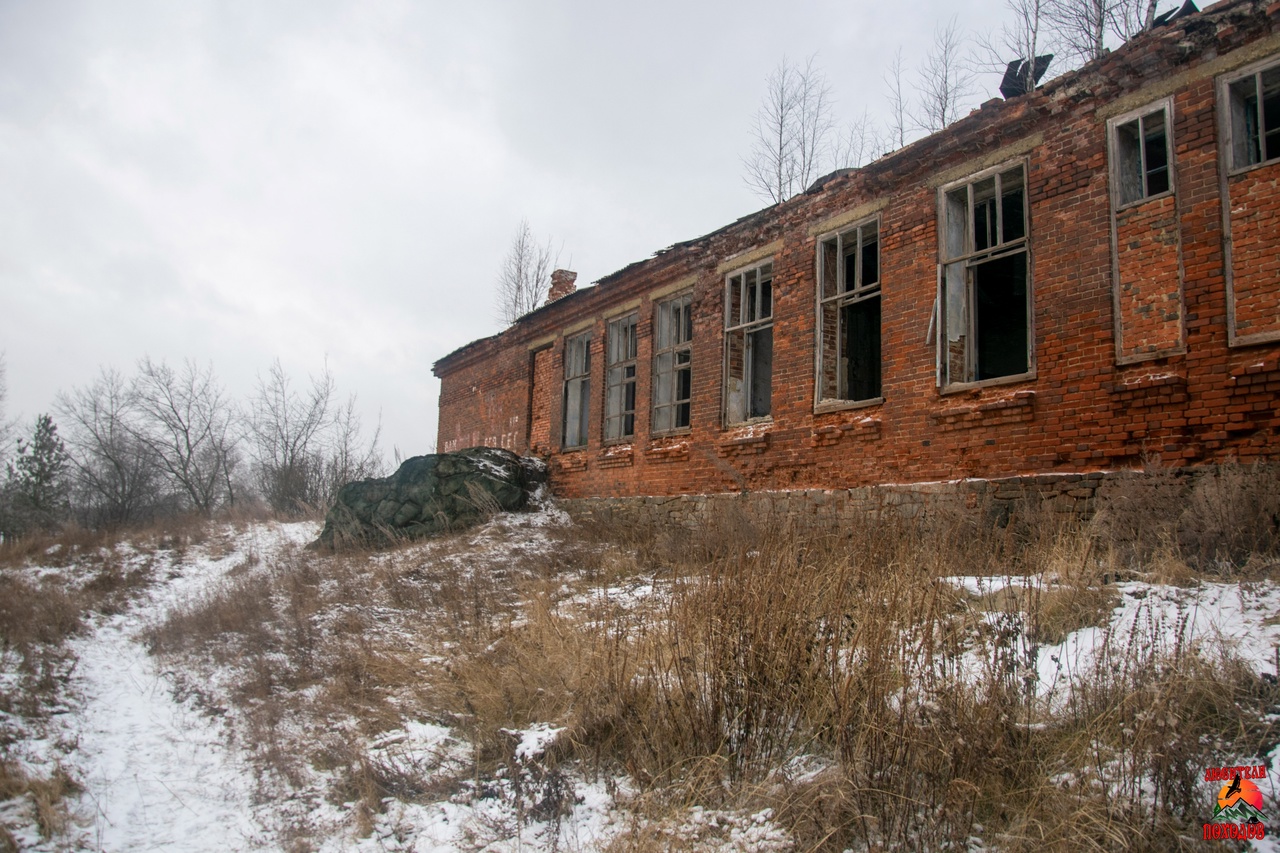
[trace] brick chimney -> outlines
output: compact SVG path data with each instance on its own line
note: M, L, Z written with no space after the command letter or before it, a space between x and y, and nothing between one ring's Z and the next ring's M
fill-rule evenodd
M551 273L551 283L545 304L549 304L572 293L576 290L575 284L577 273L569 270L557 269Z

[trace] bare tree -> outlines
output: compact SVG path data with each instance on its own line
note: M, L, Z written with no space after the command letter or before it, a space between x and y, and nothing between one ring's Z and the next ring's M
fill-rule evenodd
M103 369L93 384L57 395L55 408L67 429L64 440L71 456L74 504L82 520L94 526L121 526L145 520L160 510L163 498L163 483L161 463L150 445L139 438L131 420L137 416L137 401L131 386L116 370Z
M905 69L902 51L900 46L896 51L893 60L884 78L889 90L888 95L891 109L890 132L890 143L899 148L906 146L906 137L908 130L910 109L907 95L904 89L904 77Z
M502 264L499 275L495 306L499 320L507 327L523 316L540 307L546 297L550 275L557 262L549 239L545 244L539 244L534 237L527 219L522 219Z
M236 462L238 440L233 431L233 408L209 366L202 368L188 360L179 371L145 357L138 365L139 374L133 382L132 392L138 417L135 426L137 437L149 446L176 491L192 509L207 515L220 505L233 502L232 472Z
M963 57L964 39L958 28L957 20L954 16L947 24L938 27L935 31L933 45L918 73L919 102L915 121L924 131L933 132L940 131L958 118L966 98L971 94L972 76Z
M256 460L256 478L261 495L274 510L288 514L303 514L320 503L323 490L323 461L320 449L322 435L332 424L331 404L334 391L334 380L327 367L318 377L313 377L311 386L304 395L296 391L278 359L268 368L267 377L259 376L256 392L250 403L248 429Z
M818 175L829 155L830 137L834 127L831 111L830 86L811 56L803 67L792 65L785 58L767 79L765 97L756 115L751 154L744 162L746 184L758 195L772 203L781 202L803 191Z
M250 406L248 429L255 459L255 477L263 497L275 511L290 515L301 515L330 503L338 488L349 481L379 474L383 465L378 447L379 427L371 441L363 443L354 394L342 405L335 403L335 380L327 366L304 393L295 389L278 359L260 380Z
M1105 39L1108 29L1108 22L1114 8L1120 4L1115 0L1053 0L1048 9L1048 19L1067 51L1080 61L1087 62L1100 57L1106 52Z
M1048 22L1065 49L1079 61L1086 62L1098 59L1107 52L1106 39L1109 33L1123 41L1153 26L1159 0L1049 0L1045 7Z
M847 125L843 136L838 139L833 148L833 167L838 168L857 168L877 158L885 149L885 142L878 127L865 109L862 115Z
M998 31L979 35L975 40L975 65L982 70L1003 73L1012 61L1023 60L1021 82L1025 92L1034 91L1037 82L1035 57L1043 52L1050 52L1054 49L1048 38L1048 8L1052 0L1004 0L1011 17Z
M1152 29L1157 15L1159 0L1116 0L1109 21L1110 30L1123 41L1140 32Z
M356 407L356 397L350 396L343 407L337 410L326 455L325 472L326 503L332 500L343 485L356 480L379 476L383 473L383 461L379 448L381 424L376 425L372 438L365 444L362 438L362 423Z

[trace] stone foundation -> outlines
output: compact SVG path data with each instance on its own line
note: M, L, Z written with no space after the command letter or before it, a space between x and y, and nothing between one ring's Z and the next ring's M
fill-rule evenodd
M905 518L918 518L933 513L975 513L1003 521L1020 509L1038 512L1041 517L1086 520L1113 499L1129 500L1136 490L1172 508L1187 498L1196 481L1205 475L1230 469L1237 476L1252 476L1249 469L1238 466L1199 466L1191 468L1109 471L1069 474L1050 474L987 480L973 479L928 483L883 485L834 490L766 491L696 495L566 499L558 502L575 520L648 525L674 524L692 528L725 512L740 512L757 519L783 516L827 525L883 513L893 513Z

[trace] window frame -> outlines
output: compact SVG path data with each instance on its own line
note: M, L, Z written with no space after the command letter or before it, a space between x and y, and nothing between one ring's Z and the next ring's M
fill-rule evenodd
M935 355L936 386L942 395L964 392L971 389L1019 383L1035 379L1037 375L1034 314L1034 255L1030 237L1032 229L1029 158L1024 156L1007 160L938 187L937 206L937 288L932 326L936 344ZM946 355L947 347L947 267L962 263L965 273L965 296L967 319L966 339L975 341L966 347L966 376L975 375L977 337L974 333L975 323L972 307L975 300L975 288L971 270L983 263L1019 254L1025 254L1026 272L1025 326L1027 368L1024 372L982 379L949 380ZM1012 240L1004 240L982 249L976 249L973 231L974 213L974 186L990 178L995 178L996 198L1000 198L1001 176L1015 169L1021 169L1023 186L1022 235ZM954 256L947 253L948 196L961 188L968 188L966 210L964 251ZM1003 238L1003 204L997 204L997 230Z
M692 429L692 353L693 331L692 315L693 291L689 290L654 303L654 312L651 405L650 423L651 435L659 436L686 433ZM682 319L669 326L660 320L660 313L678 303L683 303L678 309ZM688 371L689 397L679 398L679 374ZM662 409L668 409L672 411L671 428L660 428L656 426L661 420L658 411ZM670 402L659 403L659 394L665 382L670 386ZM661 332L666 328L676 329L679 324L671 343L664 345ZM666 374L659 368L660 358L670 356L672 369ZM677 424L681 405L686 407L688 422L682 425ZM683 366L678 359L681 354L687 356ZM682 333L687 330L687 336L681 341Z
M880 298L883 311L883 231L882 216L875 214L816 236L815 386L814 391L814 413L861 408L883 403L883 337L879 355L881 392L878 396L856 399L848 396L824 397L823 377L824 329L823 311L829 306L833 306L837 316L836 324L837 394L845 380L838 370L840 348L845 336L842 332L843 309L855 304ZM877 276L873 284L863 282L864 252L863 231L869 227L874 227L877 250ZM824 247L835 240L837 254L835 295L823 296L824 282L826 277ZM854 289L846 290L846 264L840 260L850 254L845 249L844 239L851 234L856 235L857 244L853 251L856 256L855 275L859 280Z
M1125 211L1153 200L1177 195L1177 178L1174 157L1173 133L1175 116L1173 98L1167 97L1109 119L1107 123L1107 133L1112 210L1116 212ZM1166 190L1156 193L1147 193L1148 172L1146 168L1147 152L1145 142L1146 119L1159 112L1163 112L1167 182ZM1143 185L1142 194L1133 199L1124 201L1121 151L1119 135L1122 128L1137 122L1139 130L1138 141L1139 173Z
M751 415L753 398L748 395L754 382L747 353L752 336L767 329L770 333L770 350L772 354L772 334L776 300L773 293L774 261L771 256L725 274L723 291L724 305L723 386L721 411L722 425L727 428L772 420L772 355L770 361L770 395L768 412L761 415ZM746 417L736 420L730 416L730 344L734 335L742 335L743 369L742 384ZM768 315L764 316L760 311L763 301L762 272L768 268ZM739 279L739 294L736 303L733 297L734 279ZM754 274L753 285L746 284L748 274ZM739 315L734 319L731 314L736 304ZM755 316L751 317L753 304L755 308Z
M1264 112L1265 100L1262 96L1262 75L1273 71L1280 75L1280 55L1274 54L1268 57L1219 77L1217 82L1221 137L1222 143L1221 149L1225 175L1232 176L1242 174L1280 161L1280 155L1270 158L1264 157L1267 132ZM1237 127L1233 88L1238 84L1250 78L1254 80L1254 92L1257 97L1259 159L1255 162L1237 165Z
M560 444L561 451L578 451L586 448L589 443L591 350L592 332L588 330L565 338L562 355L563 379ZM568 444L571 388L577 391L580 443ZM581 373L571 373L571 348L580 340L583 354Z
M605 334L604 365L605 378L604 387L603 441L607 444L627 443L635 439L636 396L638 379L638 313L631 312L607 321ZM616 334L622 334L626 336L623 342L624 353L615 359ZM619 389L618 407L616 411L614 389ZM615 423L620 426L618 434L610 434ZM615 371L620 372L619 380L614 382Z

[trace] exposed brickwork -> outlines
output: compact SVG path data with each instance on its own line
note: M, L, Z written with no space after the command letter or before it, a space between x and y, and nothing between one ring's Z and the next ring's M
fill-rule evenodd
M551 435L551 401L559 386L555 381L557 365L551 347L544 347L533 354L533 385L530 402L529 445L528 452L540 456L549 456L552 450Z
M1255 0L1232 0L1133 41L1101 60L1018 99L991 102L948 128L861 169L830 178L818 189L637 263L539 309L499 335L470 344L435 364L442 381L439 447L494 444L551 456L552 490L567 498L860 488L871 484L1005 478L1134 467L1153 454L1176 466L1280 456L1280 344L1268 336L1280 332L1280 165L1269 164L1224 179L1218 139L1221 127L1216 80L1246 65L1280 55L1280 20ZM1025 164L1027 179L1031 363L1029 375L960 387L938 388L936 327L939 190L990 167ZM848 227L853 216L880 216L882 402L815 405L818 237ZM772 417L748 425L724 426L724 276L769 259L773 264ZM1109 186L1106 117L1172 97L1173 194L1114 212ZM691 425L675 435L650 434L655 304L691 289L693 315ZM634 311L639 319L635 436L620 445L603 442L606 322ZM560 451L564 339L591 331L590 430L586 448ZM1228 335L1227 247L1231 256L1237 341Z
M1117 294L1119 349L1119 358L1130 359L1178 351L1182 346L1182 303L1180 243L1175 196L1169 195L1122 211L1117 214L1117 258L1118 280Z
M568 295L576 290L576 283L577 273L569 270L557 269L551 273L551 281L546 300L547 305Z
M1280 336L1280 241L1276 240L1280 232L1280 163L1272 163L1229 179L1233 286L1236 335L1243 338L1258 336Z

